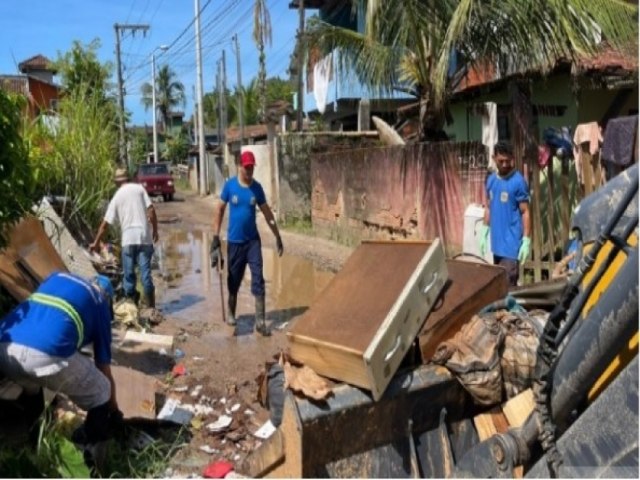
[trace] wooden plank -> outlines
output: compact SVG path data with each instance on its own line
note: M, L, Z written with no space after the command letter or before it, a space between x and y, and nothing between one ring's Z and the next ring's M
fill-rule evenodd
M152 419L156 419L156 406L155 402L156 384L156 380L152 377L135 370L129 368L118 366L111 366L112 373L116 386L116 396L119 408L122 412L125 419L137 418Z
M547 240L549 255L549 259L553 262L556 245L555 234L555 193L554 184L553 161L550 161L546 168L547 170L547 207L546 211L547 229Z
M474 421L478 434L479 440L483 441L498 433L505 433L509 427L507 420L499 406L496 406L484 413L475 416Z
M540 181L539 174L540 170L537 162L533 162L533 197L531 206L533 210L532 214L533 240L533 257L534 279L535 282L539 282L542 278L541 273L542 248L543 233L541 221L540 196ZM523 281L525 279L521 277Z
M535 403L532 389L527 389L503 404L502 410L511 427L521 427L535 407Z
M568 161L562 159L561 176L560 180L561 190L560 215L561 219L562 237L563 241L567 241L569 237L570 221L570 208L571 202L569 196L569 166Z
M33 292L42 281L55 271L67 271L67 268L47 236L39 220L33 216L28 216L23 219L10 230L8 246L0 254L0 282L11 295L18 301L23 301Z
M263 477L276 467L284 462L285 457L283 433L280 429L275 431L273 435L264 441L260 447L245 458L238 468L239 473L246 475L250 478L259 478Z
M145 333L128 330L125 334L121 347L126 348L141 343L148 344L169 349L173 349L174 338L173 336Z
M584 188L584 193L585 197L592 193L594 190L593 183L594 185L594 177L592 162L592 156L589 150L589 144L584 142L581 146L581 151L580 151L583 176Z
M274 467L266 473L265 477L276 478L304 478L303 473L303 455L302 428L295 400L292 394L286 395L283 411L282 422L278 430L281 431L284 454L284 461L276 463Z

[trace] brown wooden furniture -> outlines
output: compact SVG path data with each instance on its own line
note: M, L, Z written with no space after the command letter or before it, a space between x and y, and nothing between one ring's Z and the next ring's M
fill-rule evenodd
M323 292L287 334L290 342L290 354L292 358L303 363L322 375L370 390L374 398L379 399L416 336L447 278L447 267L442 243L437 238L433 243L421 242L363 242L351 255L341 270L332 280Z
M458 260L446 260L449 279L442 291L440 296L431 310L422 329L419 334L420 349L425 363L431 359L438 345L443 341L453 337L467 321L483 307L497 300L504 298L508 292L509 286L506 272L502 267L481 263L476 263Z

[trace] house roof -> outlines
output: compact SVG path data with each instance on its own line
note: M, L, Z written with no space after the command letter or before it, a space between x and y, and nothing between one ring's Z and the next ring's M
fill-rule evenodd
M49 59L42 55L38 54L22 62L18 65L20 72L25 73L35 71L42 70L54 73L58 71L52 67L52 63Z
M16 75L0 75L0 87L7 92L11 93L16 94L27 96L29 95L28 80L28 76Z
M267 138L267 125L263 124L259 124L257 125L244 125L244 138L249 138L253 139L260 138ZM225 136L225 141L229 143L241 140L240 139L240 129L238 126L235 126L227 128Z
M617 75L624 76L638 72L638 56L637 47L626 50L615 49L609 45L605 44L595 53L591 55L583 55L572 61L568 59L561 60L556 64L555 71L570 66L574 75ZM540 70L531 70L498 77L495 67L491 63L486 62L472 66L462 75L458 84L455 89L455 94L470 93L483 87L496 85L516 76L541 74Z

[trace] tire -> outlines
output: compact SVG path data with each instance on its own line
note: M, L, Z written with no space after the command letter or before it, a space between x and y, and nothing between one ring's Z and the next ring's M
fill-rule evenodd
M174 194L169 194L168 197L168 201L173 201L174 197Z

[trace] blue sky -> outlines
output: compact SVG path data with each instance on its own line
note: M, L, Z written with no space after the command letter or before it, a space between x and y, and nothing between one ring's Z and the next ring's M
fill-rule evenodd
M196 70L194 28L190 26L195 14L194 0L0 0L0 74L19 74L17 64L39 53L53 60L70 49L75 39L86 45L97 37L102 44L98 54L101 62L113 62L115 83L115 39L114 24L148 24L150 28L145 37L139 32L134 36L127 34L121 42L121 49L126 91L125 108L131 112L133 125L151 124L151 111L145 111L141 104L140 88L143 83L151 81L150 54L157 46L174 44L165 54L156 53L156 68L167 63L177 73L185 88L187 96L186 115L190 116L193 111L193 100L196 83ZM234 33L238 34L240 45L243 83L247 84L258 73L257 51L251 37L253 25L253 0L200 0L201 8L205 6L201 18L203 73L203 85L205 94L214 88L217 62L225 48L227 69L227 86L236 85L236 60L231 40ZM289 0L265 0L271 16L273 43L266 51L268 76L280 76L286 79L290 55L294 45L298 19L296 10L289 9ZM306 95L305 109L316 108ZM307 10L307 17L313 12ZM186 33L178 38L186 28Z

